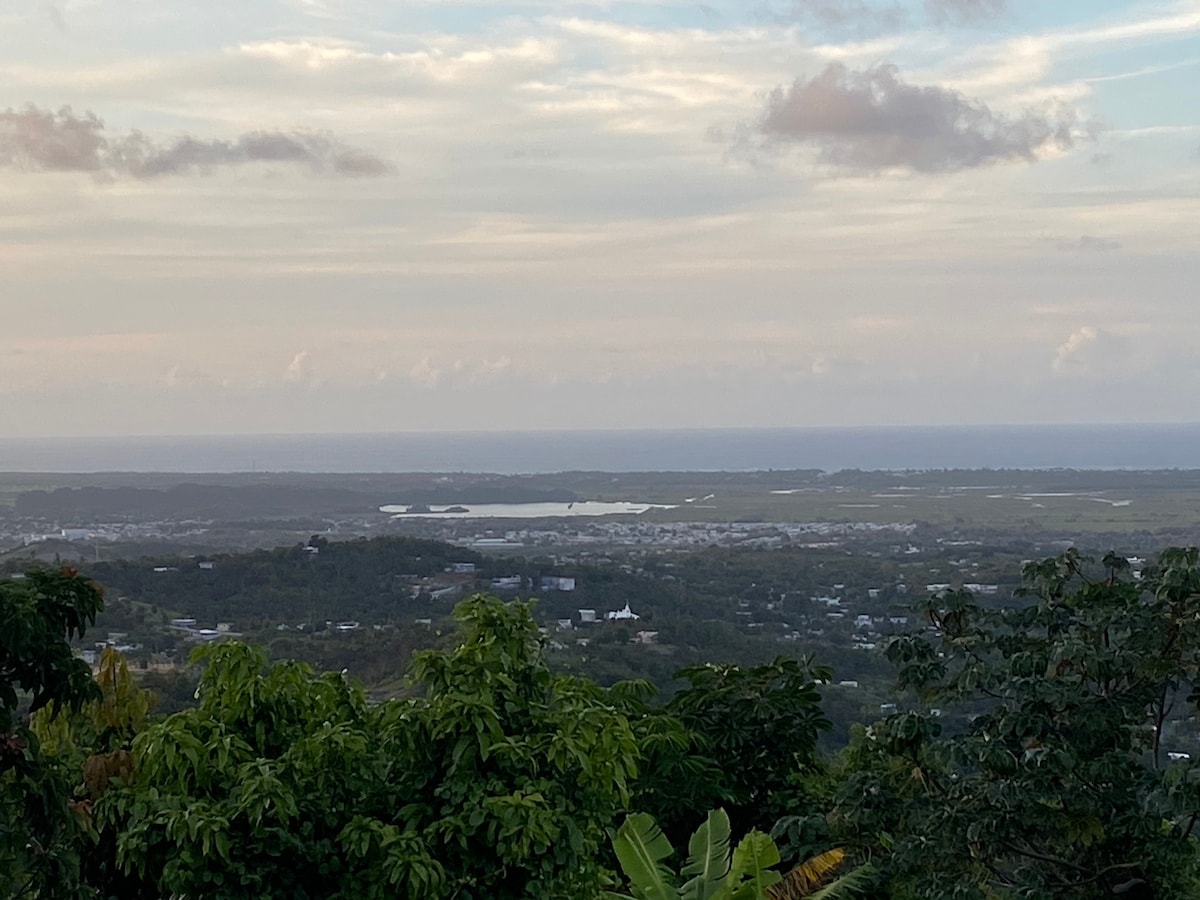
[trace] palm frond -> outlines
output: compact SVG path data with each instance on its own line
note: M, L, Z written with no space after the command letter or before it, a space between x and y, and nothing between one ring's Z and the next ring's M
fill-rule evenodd
M806 900L845 900L850 897L858 895L867 889L869 879L873 873L871 865L864 864L844 874L829 884L810 895Z
M798 865L788 872L778 884L773 886L769 893L771 900L796 900L811 897L828 881L829 877L843 862L845 858L844 850L836 848L813 857Z

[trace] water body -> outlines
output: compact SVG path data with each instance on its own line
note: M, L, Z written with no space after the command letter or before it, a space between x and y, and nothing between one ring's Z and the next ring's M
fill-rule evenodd
M569 471L745 471L767 469L848 469L1007 468L1149 469L1200 468L1200 424L1158 425L910 427L435 433L398 433L363 435L277 435L120 438L0 439L0 472L216 472L275 471L352 473L361 472L489 472L505 474Z
M460 519L483 518L502 518L591 517L609 515L634 515L643 513L651 509L674 509L674 505L657 505L644 503L624 502L579 501L571 503L544 502L507 504L467 504L458 511L448 511L456 507L430 506L428 512L408 512L409 504L395 504L381 507L381 512L395 514L397 518L422 517Z

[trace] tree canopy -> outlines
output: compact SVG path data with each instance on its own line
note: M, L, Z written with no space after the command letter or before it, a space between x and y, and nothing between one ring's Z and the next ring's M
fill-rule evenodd
M458 604L453 646L416 655L403 696L374 703L345 672L319 673L298 661L270 661L263 649L233 641L206 646L193 656L200 671L195 705L163 717L115 650L104 652L94 675L69 647L103 607L99 588L73 572L34 572L0 586L0 896L28 898L362 898L406 896L468 900L584 900L627 889L635 897L831 897L860 893L895 900L1168 898L1200 896L1200 762L1176 748L1195 731L1200 679L1200 550L1169 549L1139 571L1117 553L1092 561L1074 551L1023 567L1024 587L1014 603L981 605L969 591L949 590L914 601L913 629L889 642L886 655L897 668L896 712L854 729L850 745L832 757L819 751L827 668L806 657L746 668L714 663L681 671L686 687L662 702L645 682L608 687L550 670L530 603L479 595ZM672 868L672 846L688 847L682 868Z

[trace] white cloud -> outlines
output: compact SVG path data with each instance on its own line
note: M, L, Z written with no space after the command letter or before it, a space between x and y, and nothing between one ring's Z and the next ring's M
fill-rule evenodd
M413 365L409 371L410 378L415 382L423 386L430 388L436 387L441 381L443 374L443 370L435 366L427 355Z
M1128 363L1130 350L1128 340L1105 330L1089 325L1084 325L1075 330L1056 349L1052 367L1055 373L1074 376L1095 377L1115 373L1124 369Z
M284 372L284 380L288 382L299 382L308 380L311 376L310 353L309 349L302 349L294 355Z

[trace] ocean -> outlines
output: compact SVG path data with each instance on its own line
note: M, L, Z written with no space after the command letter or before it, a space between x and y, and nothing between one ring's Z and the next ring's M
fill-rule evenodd
M444 472L542 473L575 470L610 471L743 471L772 469L877 470L964 468L1002 468L1153 469L1200 468L1200 424L1060 425L657 430L393 433L340 435L277 435L71 438L0 438L0 472L145 472L220 473L253 471L350 473L423 471Z

